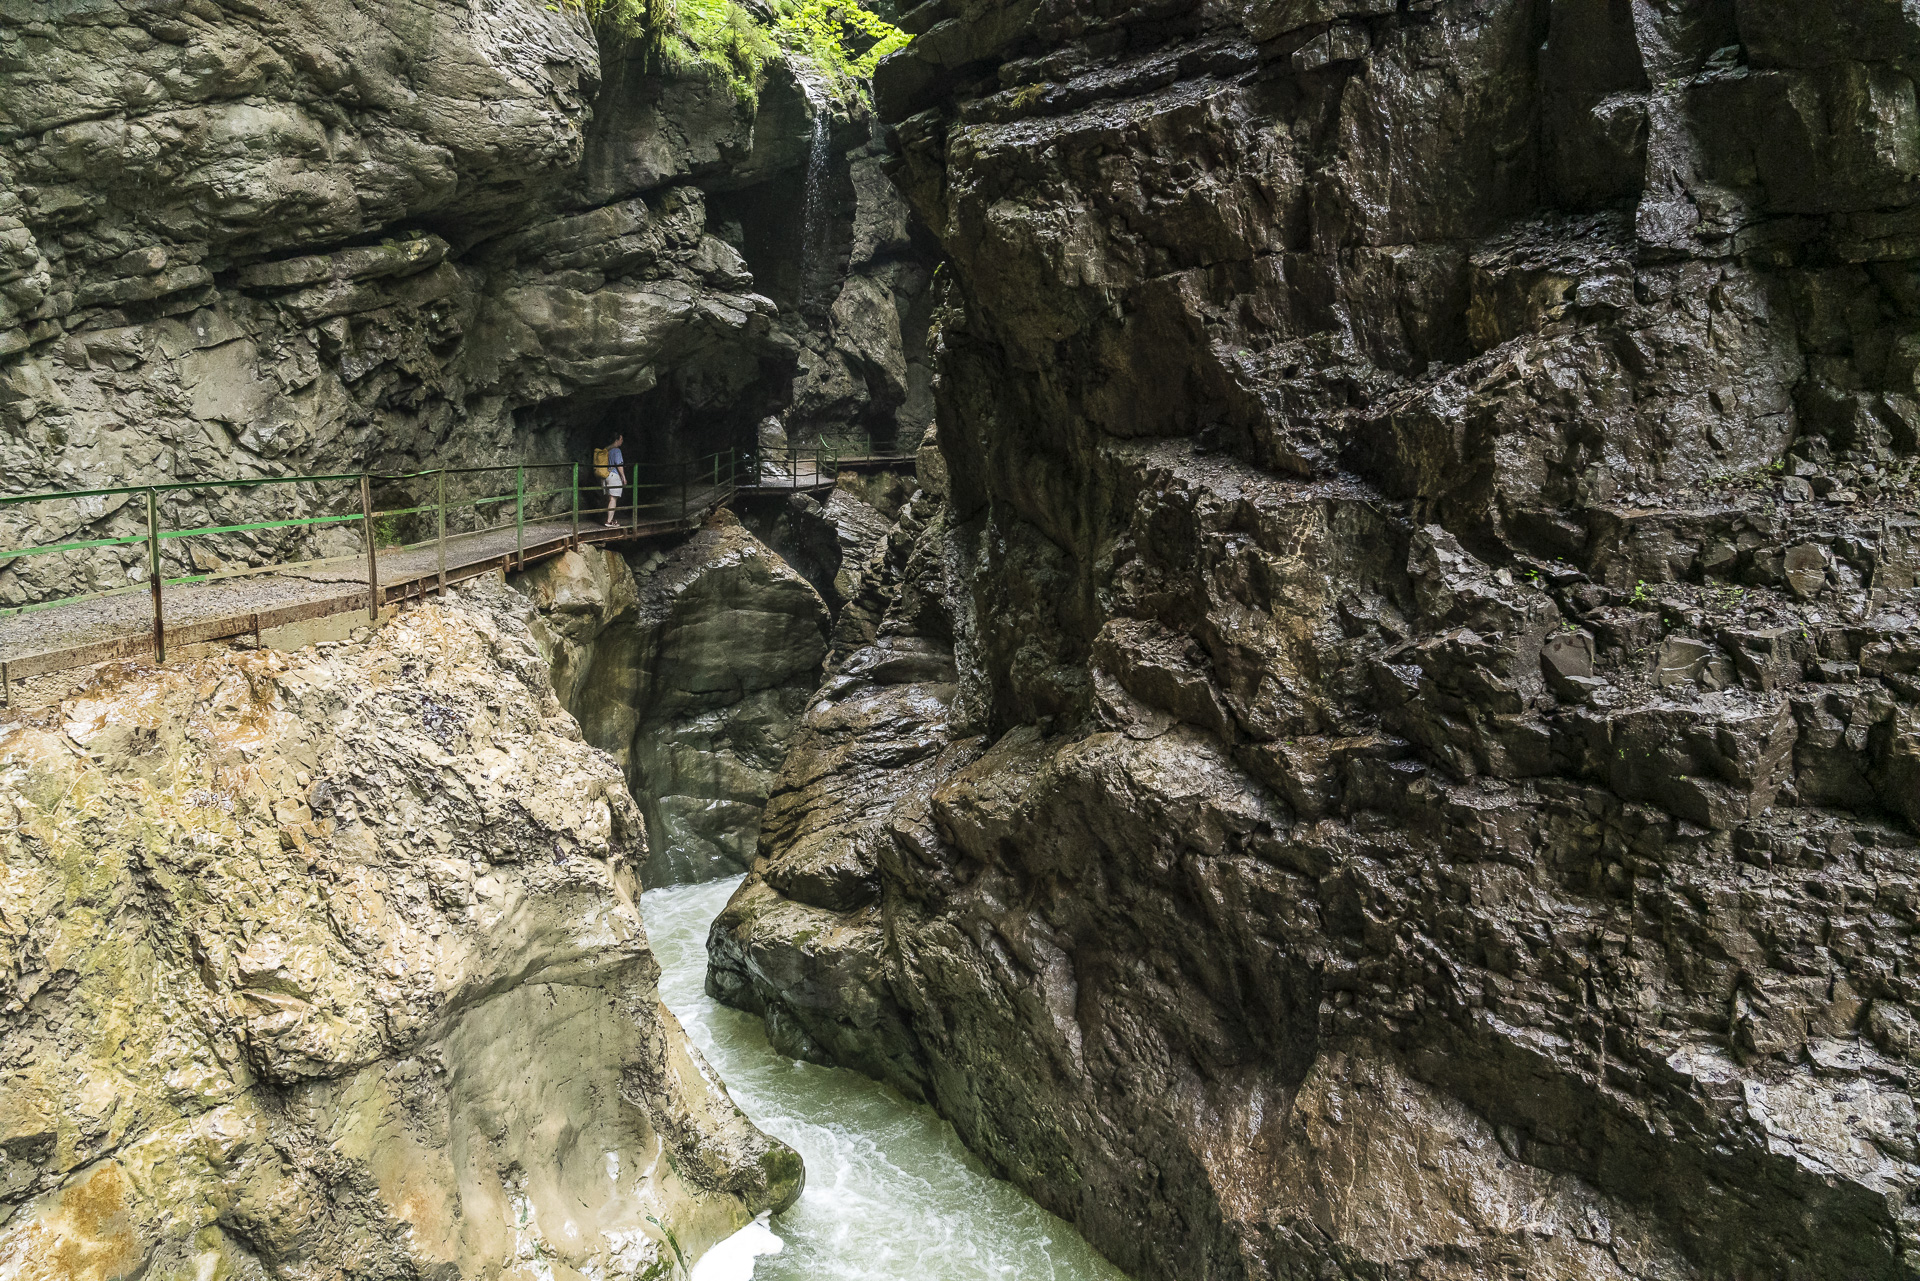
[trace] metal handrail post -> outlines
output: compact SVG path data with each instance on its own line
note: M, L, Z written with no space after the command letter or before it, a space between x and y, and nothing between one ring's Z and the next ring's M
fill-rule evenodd
M692 464L683 462L680 466L680 506L679 517L682 521L687 517L689 509L688 496L688 478Z
M147 491L147 506L149 574L153 614L153 641L157 664L164 665L166 658L163 613L161 569L156 491L150 487Z
M524 465L516 466L516 560L521 571L525 569L524 546Z
M447 591L446 536L446 473L444 468L439 471L438 483L437 541L438 577L438 592L443 598Z
M367 553L368 579L368 609L370 622L378 623L379 591L377 572L377 553L370 493L370 479L364 472L360 478L364 535Z
M574 462L572 470L572 542L577 547L579 540L580 512L580 463Z

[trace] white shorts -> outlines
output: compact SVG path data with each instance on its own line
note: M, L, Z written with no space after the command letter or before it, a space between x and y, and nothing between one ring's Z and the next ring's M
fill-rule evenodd
M621 496L624 490L624 486L617 483L609 483L603 487L611 500L617 502Z

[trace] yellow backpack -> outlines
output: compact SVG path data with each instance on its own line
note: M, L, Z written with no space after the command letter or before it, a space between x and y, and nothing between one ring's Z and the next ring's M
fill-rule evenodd
M595 449L593 456L593 465L596 476L605 479L609 474L609 450L605 448Z

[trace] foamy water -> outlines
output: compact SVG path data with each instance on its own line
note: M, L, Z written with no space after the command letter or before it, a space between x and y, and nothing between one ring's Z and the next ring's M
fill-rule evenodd
M642 907L651 944L663 970L661 995L742 1108L762 1129L797 1148L807 1164L806 1190L796 1205L764 1226L750 1228L702 1260L701 1281L1126 1281L1123 1275L1088 1246L1072 1227L1045 1211L1012 1185L990 1176L939 1116L856 1073L791 1060L772 1050L759 1019L721 1006L704 994L707 929L740 881L736 879L648 891Z

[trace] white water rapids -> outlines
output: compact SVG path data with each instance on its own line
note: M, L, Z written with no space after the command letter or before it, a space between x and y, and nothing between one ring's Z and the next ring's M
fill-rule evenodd
M1123 1281L1125 1277L1091 1249L1072 1227L1044 1210L1009 1183L992 1177L937 1114L856 1073L792 1060L772 1050L759 1019L720 1005L704 993L707 928L740 882L732 880L658 889L643 895L643 914L654 953L662 967L661 994L696 1046L725 1081L736 1102L763 1130L797 1148L806 1163L806 1190L796 1205L767 1225L756 1225L709 1252L695 1271L696 1281Z

